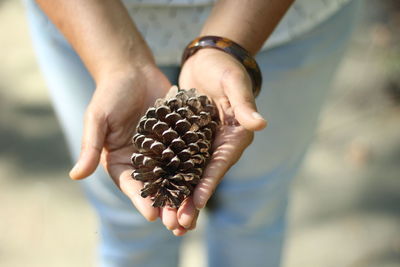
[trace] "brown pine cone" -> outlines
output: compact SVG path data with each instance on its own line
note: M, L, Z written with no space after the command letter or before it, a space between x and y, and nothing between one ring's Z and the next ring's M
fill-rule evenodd
M137 127L137 132L133 137L133 142L139 152L133 153L131 160L135 169L132 174L133 179L144 182L144 186L140 193L143 198L150 196L154 207L163 207L167 205L174 208L178 208L186 197L190 195L200 180L204 169L210 157L211 147L219 121L216 108L206 96L197 94L195 89L176 91L172 96L165 99L157 99L154 106L149 108L146 113L141 119Z

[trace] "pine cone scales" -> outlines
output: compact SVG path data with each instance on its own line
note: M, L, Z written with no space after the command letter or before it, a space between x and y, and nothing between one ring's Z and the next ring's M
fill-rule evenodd
M154 207L163 207L167 205L174 208L178 208L186 197L193 192L195 185L199 183L201 176L210 156L210 151L215 132L218 126L217 110L207 97L203 95L197 95L195 89L179 90L174 97L165 99L158 99L153 107L149 108L138 124L136 133L133 138L133 142L139 152L133 154L131 160L135 169L132 174L133 179L145 182L140 194L144 198L151 196Z

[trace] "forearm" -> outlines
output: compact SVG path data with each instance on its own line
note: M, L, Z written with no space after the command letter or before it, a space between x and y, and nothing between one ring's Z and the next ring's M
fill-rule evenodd
M214 7L201 32L201 36L208 35L214 35L226 37L240 44L253 54L257 53L265 41L273 31L294 0L219 0Z
M118 0L109 1L95 0L87 0L83 1L77 0L37 0L37 2L43 10L68 40L77 52L96 81L105 77L109 73L114 72L125 71L149 64L155 64L149 49L128 14L122 3Z

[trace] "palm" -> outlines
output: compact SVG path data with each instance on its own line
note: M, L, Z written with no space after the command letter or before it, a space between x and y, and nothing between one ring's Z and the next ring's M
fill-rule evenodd
M218 184L230 167L238 160L245 149L251 142L253 138L253 130L264 126L258 125L254 126L254 117L248 119L249 113L256 111L254 106L245 105L241 104L245 101L254 103L254 99L251 92L251 82L245 70L242 65L229 55L219 51L211 49L205 49L199 51L196 55L191 57L184 65L180 75L179 85L183 88L190 88L195 87L202 93L211 98L218 108L220 118L222 123L216 135L213 147L214 151L211 159L205 171L202 179L196 187L192 199L186 203L192 203L198 208L203 208ZM185 204L178 210L178 214L185 213L195 221L197 215L193 208L187 207L191 204ZM248 122L245 126L242 123L247 121Z
M133 135L137 124L141 116L146 110L158 97L164 97L170 86L170 84L166 77L157 69L151 72L136 73L129 76L115 77L106 82L104 82L98 86L86 113L83 143L83 148L80 161L82 161L80 173L76 174L77 178L84 177L90 174L97 166L100 156L100 161L116 184L132 201L137 208L147 219L152 220L158 217L158 210L151 207L151 203L149 199L142 199L140 196L141 183L132 179L131 174L133 169L130 162L130 157L134 150L131 141Z
M237 124L237 120L241 121L241 112L234 109L239 106L237 102L250 101L254 99L251 91L251 82L243 66L235 59L231 56L223 52L212 49L199 50L196 55L190 58L184 65L180 75L179 83L182 88L189 88L194 87L211 98L218 108L220 117L223 123L230 125ZM237 101L231 101L242 97L251 98L253 99L240 99Z
M214 191L216 186L220 181L230 166L236 163L247 146L252 142L254 134L250 131L246 130L243 126L237 125L223 125L218 131L213 145L214 149L212 158L205 171L204 177L203 178L196 188L194 193L195 203L200 203L199 207L204 205Z
M140 195L140 191L143 186L142 182L137 181L132 179L131 175L133 168L129 159L132 154L134 150L132 144L128 144L124 146L112 151L107 150L103 151L102 159L102 163L105 168L116 184L125 195L129 197L134 205L137 209L143 216L149 220L155 220L159 215L159 208L152 208L152 203L149 198L144 199Z
M203 178L196 188L192 198L188 198L178 210L167 208L156 209L151 206L151 199L140 197L140 191L143 186L141 182L131 179L132 168L129 156L135 151L131 143L131 138L141 115L153 104L156 98L164 97L170 87L168 80L158 69L154 69L150 72L138 73L126 77L109 79L98 86L86 113L84 136L82 144L82 152L77 165L71 172L71 176L75 179L81 179L91 174L97 166L101 155L101 162L119 188L128 196L139 211L149 220L155 220L159 215L168 229L173 230L174 234L179 235L186 233L184 228L194 228L198 212L195 207L200 208L204 206L219 182L227 171L240 157L245 148L251 143L253 136L253 131L265 127L265 121L256 119L250 115L255 112L254 99L252 95L250 81L243 67L228 55L219 51L216 55L200 57L199 63L194 60L196 55L188 60L183 67L180 77L180 86L185 89L194 87L211 98L217 106L222 123L215 140L213 156L204 173Z

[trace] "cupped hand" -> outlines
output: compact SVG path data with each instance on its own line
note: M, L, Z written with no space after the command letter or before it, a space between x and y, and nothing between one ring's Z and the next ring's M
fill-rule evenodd
M192 196L186 200L183 204L176 212L177 218L174 224L178 224L189 229L195 227L199 210L203 208L230 167L238 161L241 155L248 145L252 142L253 136L253 132L265 128L267 123L257 111L252 90L252 84L250 78L245 69L237 60L230 55L218 50L209 48L200 50L186 61L182 69L179 80L180 87L185 89L196 88L201 93L210 97L217 107L222 124L217 132L213 147L213 154L200 182L196 187ZM183 232L179 230L175 230L174 234L182 234Z
M242 152L251 143L254 130L259 130L265 127L266 121L257 113L251 89L251 83L244 68L234 59L222 52L210 49L203 49L193 56L185 63L180 76L180 88L190 88L194 87L211 98L217 106L222 123L214 142L214 153L201 181L195 190L193 196L186 199L178 210L170 208L152 208L151 199L140 197L140 190L143 186L142 182L131 179L132 168L130 158L134 149L131 143L131 138L137 123L148 107L152 105L157 98L164 97L171 85L165 76L156 67L132 71L128 75L123 72L110 74L107 78L99 82L85 115L84 130L80 157L77 163L70 173L71 179L82 179L93 173L97 167L100 161L121 191L127 195L135 206L147 220L152 221L160 217L165 226L176 235L183 235L189 230L195 228L199 210L203 208L228 169L239 159Z
M100 162L123 193L127 195L135 206L147 220L152 221L158 219L161 210L152 207L151 199L140 197L140 190L143 186L143 183L132 179L131 174L133 170L130 159L134 149L131 140L137 124L140 118L145 112L148 107L154 104L155 99L164 97L171 85L166 77L155 67L150 67L121 72L109 73L107 77L98 82L96 90L88 107L85 114L81 151L79 159L75 166L70 173L71 179L82 179L93 173Z

